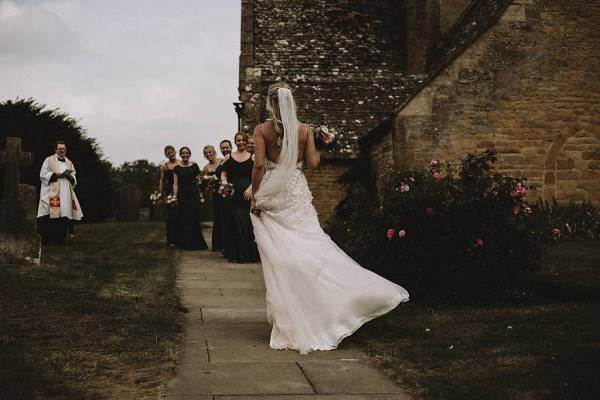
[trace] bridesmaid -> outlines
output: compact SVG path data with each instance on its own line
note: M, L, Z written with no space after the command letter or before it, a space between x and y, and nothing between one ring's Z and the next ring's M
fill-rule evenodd
M253 157L254 155L254 138L252 137L248 137L247 150Z
M179 165L179 161L176 157L176 153L175 148L171 145L167 145L164 149L164 153L168 160L168 161L160 165L160 171L159 192L165 197L173 193L173 189L174 175L173 171L176 166ZM167 207L166 234L167 243L169 247L175 247L177 243L177 207Z
M221 241L223 222L222 199L217 192L212 192L213 217L212 244L212 251L217 251L224 248ZM218 177L217 170L223 160L216 157L216 150L211 144L204 147L203 152L204 156L208 162L203 168L203 175L212 175Z
M188 147L182 147L179 152L181 159L180 164L174 168L174 178L173 191L178 199L178 244L181 249L188 250L194 250L207 249L208 247L203 237L200 222L200 207L203 200L203 196L196 184L196 177L200 174L200 170L196 162L190 161L191 151Z
M229 218L228 212L229 204L229 199L221 197L218 192L213 195L219 197L219 224L216 240L218 244L216 249L224 256L226 243L228 242ZM221 180L221 176L223 168L223 164L227 156L231 153L232 147L231 141L225 139L220 142L220 150L223 157L215 171L217 177Z
M222 183L233 183L234 193L229 202L228 213L229 217L228 236L225 251L225 255L230 261L242 263L247 262L259 262L259 257L257 247L254 241L253 229L250 217L251 177L253 166L252 156L246 149L248 138L246 134L240 132L235 135L234 140L238 150L229 155L223 165L221 176Z

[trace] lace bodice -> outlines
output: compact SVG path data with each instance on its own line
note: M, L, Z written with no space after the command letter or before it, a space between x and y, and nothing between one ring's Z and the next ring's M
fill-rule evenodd
M270 160L266 159L265 167L267 171L272 170L273 170L277 167L277 163ZM301 170L303 166L303 161L298 161L296 166L297 168L297 169Z
M313 197L305 177L302 171L303 161L297 162L297 168L292 178L287 186L281 191L275 195L266 199L260 201L257 205L262 211L283 222L289 224L301 222L308 217L318 217L312 203ZM270 160L266 160L266 167L267 171L263 178L263 182L269 179L270 174L278 165Z

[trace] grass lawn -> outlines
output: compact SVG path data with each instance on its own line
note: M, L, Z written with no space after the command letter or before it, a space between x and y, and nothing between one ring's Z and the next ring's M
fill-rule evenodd
M562 243L546 254L544 265L531 288L518 299L508 304L465 306L428 307L414 303L407 303L386 316L375 320L359 331L354 340L373 356L374 362L384 370L396 381L408 388L420 399L499 399L598 399L600 395L600 241L574 241Z
M77 238L62 247L48 247L44 249L44 262L42 266L4 265L0 267L0 399L129 399L156 398L174 369L176 345L182 334L184 317L175 290L175 272L176 254L164 246L164 223L103 223L77 226Z

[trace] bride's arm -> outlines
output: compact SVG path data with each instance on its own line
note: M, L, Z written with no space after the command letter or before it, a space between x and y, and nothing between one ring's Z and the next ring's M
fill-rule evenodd
M315 169L319 166L320 162L320 155L316 148L314 141L314 138L309 126L305 125L307 129L307 140L304 157L308 168Z
M265 173L265 143L264 138L262 135L262 130L257 126L255 129L253 139L254 137L254 154L255 158L252 173L252 195L256 194L259 188Z

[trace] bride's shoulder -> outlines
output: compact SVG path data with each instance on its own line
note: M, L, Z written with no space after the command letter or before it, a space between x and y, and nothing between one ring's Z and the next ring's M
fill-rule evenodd
M255 127L254 134L264 134L267 129L272 125L271 120L266 120L266 121L260 124L259 124Z

